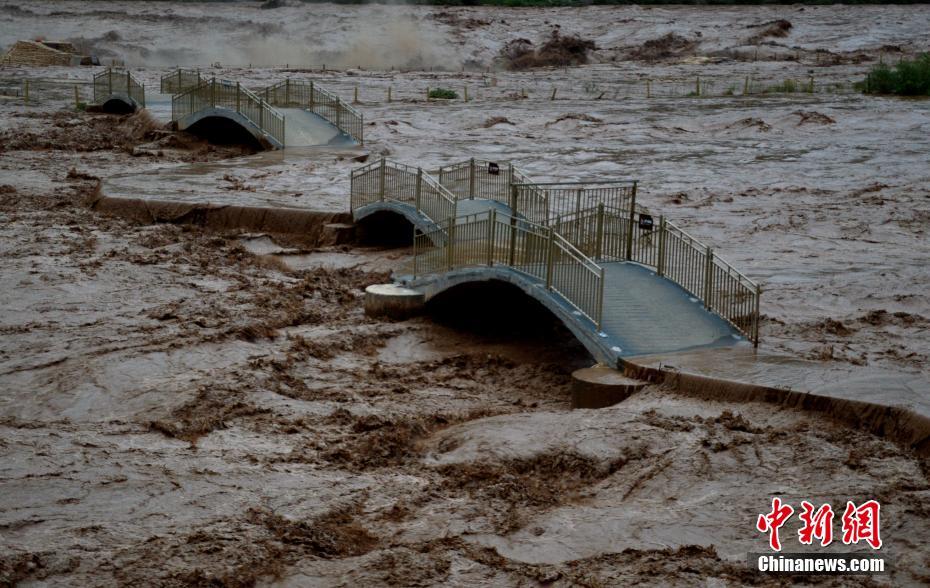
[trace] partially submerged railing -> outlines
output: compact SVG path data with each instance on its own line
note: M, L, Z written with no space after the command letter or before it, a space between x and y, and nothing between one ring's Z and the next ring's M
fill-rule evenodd
M437 224L456 215L456 198L436 180L421 169L382 159L351 171L350 205L353 212L364 206L380 202L393 202L408 205Z
M263 89L260 93L268 103L281 108L301 108L306 109L322 117L364 146L364 120L362 114L357 110L332 93L318 86L313 81L293 80L288 79Z
M170 73L163 75L160 79L160 92L163 94L177 94L183 92L199 85L202 81L199 70L191 69L180 68Z
M413 276L445 272L460 268L504 266L536 279L547 289L560 295L574 308L600 328L603 316L604 269L550 228L509 216L492 209L487 212L465 217L449 218L438 227L424 231L415 229Z
M259 96L235 82L213 79L202 82L198 85L176 95L172 99L172 120L176 121L206 108L224 108L240 114L283 146L285 142L285 117Z
M145 108L145 94L144 85L128 71L120 71L108 69L93 76L94 103L101 104L116 94L124 95L135 101L139 107Z

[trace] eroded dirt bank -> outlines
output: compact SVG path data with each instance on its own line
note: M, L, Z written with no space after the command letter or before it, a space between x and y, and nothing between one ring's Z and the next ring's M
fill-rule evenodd
M90 212L83 204L97 190L97 181L72 167L105 173L129 165L134 156L116 145L94 150L17 151L0 202L4 312L0 348L0 444L4 457L0 470L0 579L61 585L536 585L624 585L638 581L706 585L708 576L727 583L788 583L750 575L742 558L764 540L751 525L772 494L796 501L882 500L886 552L894 561L890 584L926 583L927 546L919 539L930 531L928 463L889 442L789 410L691 400L654 387L616 407L600 411L569 411L569 373L591 360L559 327L530 314L518 333L460 330L463 313L482 311L454 299L444 313L400 323L368 319L361 310L361 288L383 280L405 253L345 246L311 251L298 242L172 225L140 225ZM94 119L91 124L130 128L125 119ZM53 132L60 114L35 120ZM825 585L868 584L871 580L844 578ZM43 167L22 163L42 157Z

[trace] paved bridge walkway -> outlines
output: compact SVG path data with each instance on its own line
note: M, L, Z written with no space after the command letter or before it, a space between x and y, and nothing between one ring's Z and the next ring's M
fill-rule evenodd
M427 300L459 285L495 281L517 287L554 313L600 362L618 366L625 357L740 345L749 346L757 340L759 287L715 255L712 250L663 218L656 219L635 205L635 182L617 182L554 184L535 183L508 164L471 161L432 173L384 160L356 169L352 175L352 210L358 223L378 212L400 214L414 225L414 257L410 265L394 277L398 282L424 293Z

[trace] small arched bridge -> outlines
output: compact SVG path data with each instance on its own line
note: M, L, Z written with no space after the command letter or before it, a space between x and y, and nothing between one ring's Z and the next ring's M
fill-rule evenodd
M93 76L94 103L98 105L106 112L122 114L131 113L145 107L145 92L144 85L128 71L108 69Z
M351 206L357 223L378 213L400 215L414 226L414 255L411 264L394 277L400 283L424 293L427 300L460 285L491 281L509 283L545 306L562 321L600 362L616 366L626 357L724 346L758 344L760 287L718 257L713 251L661 216L656 219L636 204L636 182L564 183L535 183L511 164L472 160L430 172L382 160L352 171Z
M280 149L289 146L337 145L363 144L363 119L360 113L337 97L310 81L286 80L253 93L238 82L214 79L200 79L199 74L180 70L162 81L162 87L182 89L172 97L172 118L178 129L238 141L247 134L262 147Z

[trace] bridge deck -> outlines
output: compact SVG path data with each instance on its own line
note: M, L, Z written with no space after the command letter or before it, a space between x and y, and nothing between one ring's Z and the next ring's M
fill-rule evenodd
M621 349L620 356L639 355L714 346L731 345L741 339L734 328L718 316L705 309L701 302L672 281L658 276L652 271L640 265L626 262L601 263L605 271L605 283L602 330Z

